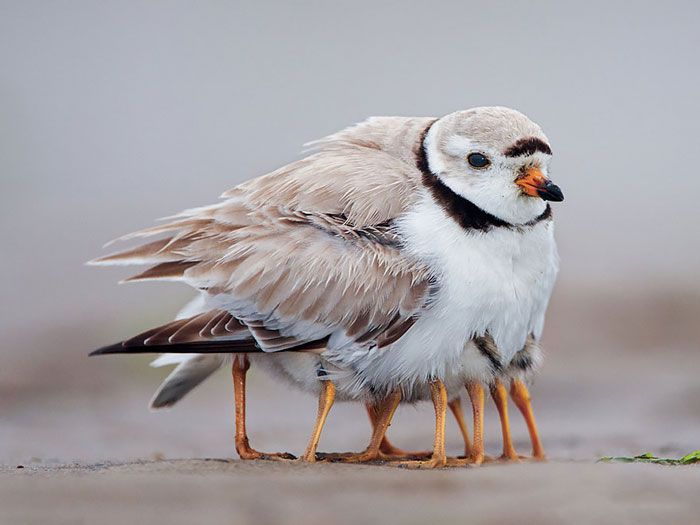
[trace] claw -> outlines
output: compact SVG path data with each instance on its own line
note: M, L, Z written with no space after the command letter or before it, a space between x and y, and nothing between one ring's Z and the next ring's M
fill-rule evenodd
M257 451L251 448L243 449L238 451L241 460L257 460L280 461L288 461L298 459L294 455L286 452L276 453L266 453Z
M443 457L441 458L433 458L426 460L419 460L405 461L401 462L396 465L400 468L411 469L437 469L444 468L449 465L447 459Z

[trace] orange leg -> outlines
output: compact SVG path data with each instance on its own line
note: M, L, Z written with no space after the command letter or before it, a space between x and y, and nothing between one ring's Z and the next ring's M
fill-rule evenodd
M319 398L317 417L311 437L306 450L301 460L307 462L316 462L316 452L322 431L329 412L333 404L335 397L335 386L331 380L321 380L321 392Z
M434 380L430 384L431 397L434 405L435 415L435 434L433 452L431 458L427 460L419 460L402 462L398 465L405 468L441 468L447 465L447 458L445 448L445 425L448 402L446 389L442 381L438 380Z
M483 386L479 383L474 382L466 384L466 387L472 404L473 414L473 436L472 451L469 463L475 465L480 465L484 460L483 427L484 393Z
M353 463L371 462L372 461L394 459L385 455L381 450L382 443L384 443L386 433L396 410L401 400L401 394L400 390L396 390L381 402L376 405L368 405L368 411L373 427L372 437L368 446L362 453L330 454L323 456L334 461Z
M232 367L232 375L234 387L235 411L235 447L241 459L246 460L259 459L282 460L295 459L295 456L288 453L264 453L256 451L250 447L246 429L246 400L245 396L246 374L250 364L245 355L234 357L234 361Z
M520 459L513 445L510 431L508 411L508 394L506 388L500 380L496 380L491 389L491 394L498 411L502 428L503 450L501 460L505 461L516 462Z
M530 395L528 389L523 381L518 379L514 379L511 384L511 396L515 404L522 414L526 422L532 445L532 453L533 459L540 460L545 460L545 455L544 450L539 438L538 432L531 404Z
M471 444L467 425L463 415L460 397L457 397L449 403L449 407L452 412L461 432L465 446L465 457L469 458L472 453L472 446Z
M430 456L432 452L419 451L421 452L414 452L406 451L394 446L385 434L380 444L379 449L381 459L390 460L417 459ZM379 413L382 407L368 402L365 406L372 425L373 434L377 426L379 418Z
M379 448L381 453L388 456L404 456L408 453L396 447L391 443L386 435L382 439ZM369 402L364 404L372 426L373 434L375 431L379 414L379 407L376 405Z

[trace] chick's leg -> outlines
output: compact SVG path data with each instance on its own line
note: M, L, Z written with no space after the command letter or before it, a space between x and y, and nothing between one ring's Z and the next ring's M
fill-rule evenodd
M532 445L532 457L536 460L545 460L545 455L544 450L539 437L531 404L530 395L526 385L521 379L514 379L511 384L511 396L515 404L522 414L526 422Z
M406 468L420 468L424 469L433 468L440 468L446 466L447 462L445 447L445 424L448 402L446 389L442 381L435 380L430 383L430 390L435 412L435 434L433 452L431 458L427 460L408 461L399 463L399 466Z
M466 422L464 418L460 397L457 397L449 402L449 407L458 425L464 441L465 447L465 457L469 458L472 453L472 447Z
M472 452L469 458L469 463L475 465L480 465L484 460L483 428L484 392L483 386L477 382L469 382L466 387L472 404L473 416L473 437Z
M491 395L498 411L501 424L503 447L503 452L500 459L504 461L514 462L518 462L520 459L513 445L510 430L508 411L508 393L504 385L500 380L496 380L491 389Z
M379 448L381 453L387 456L404 456L408 453L396 447L391 443L386 435L382 439ZM379 414L379 407L375 404L368 402L364 404L371 423L373 435L375 431Z
M232 376L234 388L235 414L235 444L236 450L242 460L262 459L275 460L284 460L295 459L294 455L287 453L264 453L256 451L250 447L246 429L246 375L250 365L248 360L245 355L236 355L234 359L232 367Z
M381 459L390 460L394 460L417 459L431 456L431 451L415 451L417 452L405 451L396 447L391 443L385 434L380 444L379 450ZM378 423L380 408L377 404L367 402L365 406L374 432Z
M316 452L322 431L329 412L333 404L335 397L335 386L331 380L321 380L321 392L319 396L319 402L316 420L312 434L306 450L301 459L306 462L316 462Z
M379 403L375 405L368 405L368 412L373 428L372 436L369 444L363 452L357 453L335 454L326 455L325 457L334 461L353 463L367 462L388 459L381 451L381 446L385 439L385 435L401 399L401 394L400 390L396 390Z

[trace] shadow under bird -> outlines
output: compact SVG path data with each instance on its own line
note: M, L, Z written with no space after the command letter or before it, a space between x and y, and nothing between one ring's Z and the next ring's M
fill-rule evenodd
M375 117L314 143L309 156L225 192L220 203L183 212L166 223L125 236L119 240L161 237L138 247L97 259L92 264L149 264L151 268L125 281L168 280L186 282L201 293L191 314L92 354L166 353L186 356L162 356L156 364L180 362L154 399L155 407L174 403L223 364L231 359L236 397L236 447L242 458L290 456L259 453L249 446L245 429L245 375L251 361L273 370L297 386L319 394L318 417L303 459L312 462L327 414L336 398L366 402L373 426L371 442L363 453L331 456L341 461L372 461L397 453L384 436L399 403L432 399L436 421L434 449L428 458L404 459L400 465L419 468L480 464L484 460L483 437L484 388L490 389L501 417L505 459L518 460L511 441L507 407L507 389L526 419L536 458L544 457L525 384L541 359L538 343L558 269L552 211L547 201L563 201L562 191L549 179L550 144L540 127L517 111L501 107L481 107L453 113L441 118ZM473 443L462 421L466 457L448 459L445 452L445 416L449 403L460 420L459 394L466 385L474 415Z

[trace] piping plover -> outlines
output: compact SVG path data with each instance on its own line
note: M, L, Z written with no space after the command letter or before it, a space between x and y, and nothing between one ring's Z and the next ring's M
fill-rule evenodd
M444 419L448 391L466 383L473 401L483 405L483 384L494 380L479 340L489 338L502 369L508 366L530 337L540 338L547 304L558 269L550 207L545 200L563 200L562 192L547 177L551 150L541 129L518 111L494 107L460 111L439 119L386 117L374 118L315 143L316 153L225 193L221 203L184 212L167 224L132 234L123 239L163 234L166 238L94 261L98 264L156 264L128 281L177 279L205 292L212 312L98 351L102 353L159 352L265 352L292 351L318 353L329 366L319 416L320 429L338 387L348 397L371 398L384 406L377 431L384 431L399 399L412 400L431 396L436 409L436 438L431 466L444 466ZM243 330L253 335L254 348L242 334Z

